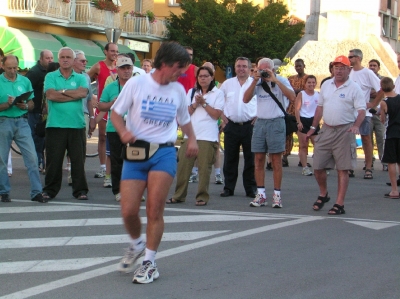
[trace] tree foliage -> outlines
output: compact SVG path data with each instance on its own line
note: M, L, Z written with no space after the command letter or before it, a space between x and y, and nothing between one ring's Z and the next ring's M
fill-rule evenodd
M215 0L182 0L181 4L182 14L178 15L171 13L168 19L169 40L173 40L185 45L191 46L194 50L194 63L199 65L208 60L224 69L228 65L232 65L236 58L240 56L249 57L252 61L261 56L282 59L294 44L303 35L304 23L300 22L294 25L289 24L287 7L280 3L271 3L263 9L248 2L238 3L234 0L226 0L222 2Z

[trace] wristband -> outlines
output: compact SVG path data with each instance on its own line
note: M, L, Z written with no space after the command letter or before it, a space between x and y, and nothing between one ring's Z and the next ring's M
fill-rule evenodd
M95 119L95 117L94 116L90 116L90 119Z
M28 110L28 104L26 102L25 106L25 109Z
M312 126L310 126L310 129L316 130L316 127Z

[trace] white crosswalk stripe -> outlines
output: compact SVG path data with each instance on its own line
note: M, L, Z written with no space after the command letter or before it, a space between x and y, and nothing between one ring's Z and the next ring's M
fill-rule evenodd
M19 217L25 220L9 220L13 217L9 217L8 221L0 221L0 237L6 233L12 238L0 238L0 250L18 250L27 249L36 250L53 249L71 247L122 244L129 244L129 238L127 234L114 234L74 235L77 229L86 233L92 228L99 227L115 228L119 230L123 229L123 222L119 214L119 206L109 205L52 202L45 206L29 206L5 207L0 210L0 214L15 215L23 215L27 213L34 216L27 220L25 216ZM58 259L29 260L25 261L8 261L0 262L0 274L6 274L61 271L74 271L113 261L117 262L122 256L97 256L87 257L66 258L62 256ZM166 208L173 213L177 211L186 213L188 215L164 215L164 223L169 224L181 224L214 222L218 223L227 222L234 223L238 221L276 221L293 219L293 216L280 215L231 212L220 213L222 211L203 210L195 214L193 210ZM228 233L232 230L220 229L201 231L164 232L162 242L181 242L198 240ZM68 229L67 233L61 231L59 237L51 233L51 237L40 237L43 231L51 231L55 229ZM105 210L107 216L113 215L117 217L106 217L102 218L96 217L91 218L87 215L91 212L101 212ZM147 217L141 217L142 224L147 224ZM73 215L81 216L83 211L86 217L74 218ZM21 235L27 236L27 230L29 238L17 238ZM27 203L23 199L16 202Z

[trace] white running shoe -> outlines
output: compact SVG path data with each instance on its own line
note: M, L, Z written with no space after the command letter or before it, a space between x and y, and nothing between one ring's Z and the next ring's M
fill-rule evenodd
M132 272L132 271L140 257L144 256L146 246L144 242L143 241L144 245L141 250L135 250L131 244L128 250L127 248L124 256L121 260L119 264L118 269L120 272L128 273Z
M118 202L120 202L121 198L121 194L119 193L115 195L115 200Z
M272 208L281 208L283 207L282 202L280 195L278 195L274 194L273 197L272 204Z
M313 172L308 168L310 167L304 167L302 171L302 175L307 176L312 176L313 174Z
M152 264L151 261L143 261L142 265L135 271L133 278L133 283L145 284L150 283L154 280L159 278L159 273L157 268L156 263Z
M223 180L221 174L217 174L216 176L215 174L215 184L223 184Z
M111 176L112 175L105 175L103 186L105 188L110 188L112 187Z
M106 169L104 168L100 168L100 170L95 174L94 178L101 178L105 177L106 173Z
M265 206L267 204L266 199L263 194L257 194L253 201L250 202L250 206L253 207L258 207Z
M198 174L194 173L192 173L189 179L189 183L194 183L198 182Z

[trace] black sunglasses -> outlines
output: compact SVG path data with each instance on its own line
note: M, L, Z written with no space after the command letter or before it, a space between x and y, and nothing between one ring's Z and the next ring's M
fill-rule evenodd
M348 59L351 59L355 57L359 57L355 55L351 56L348 56Z

